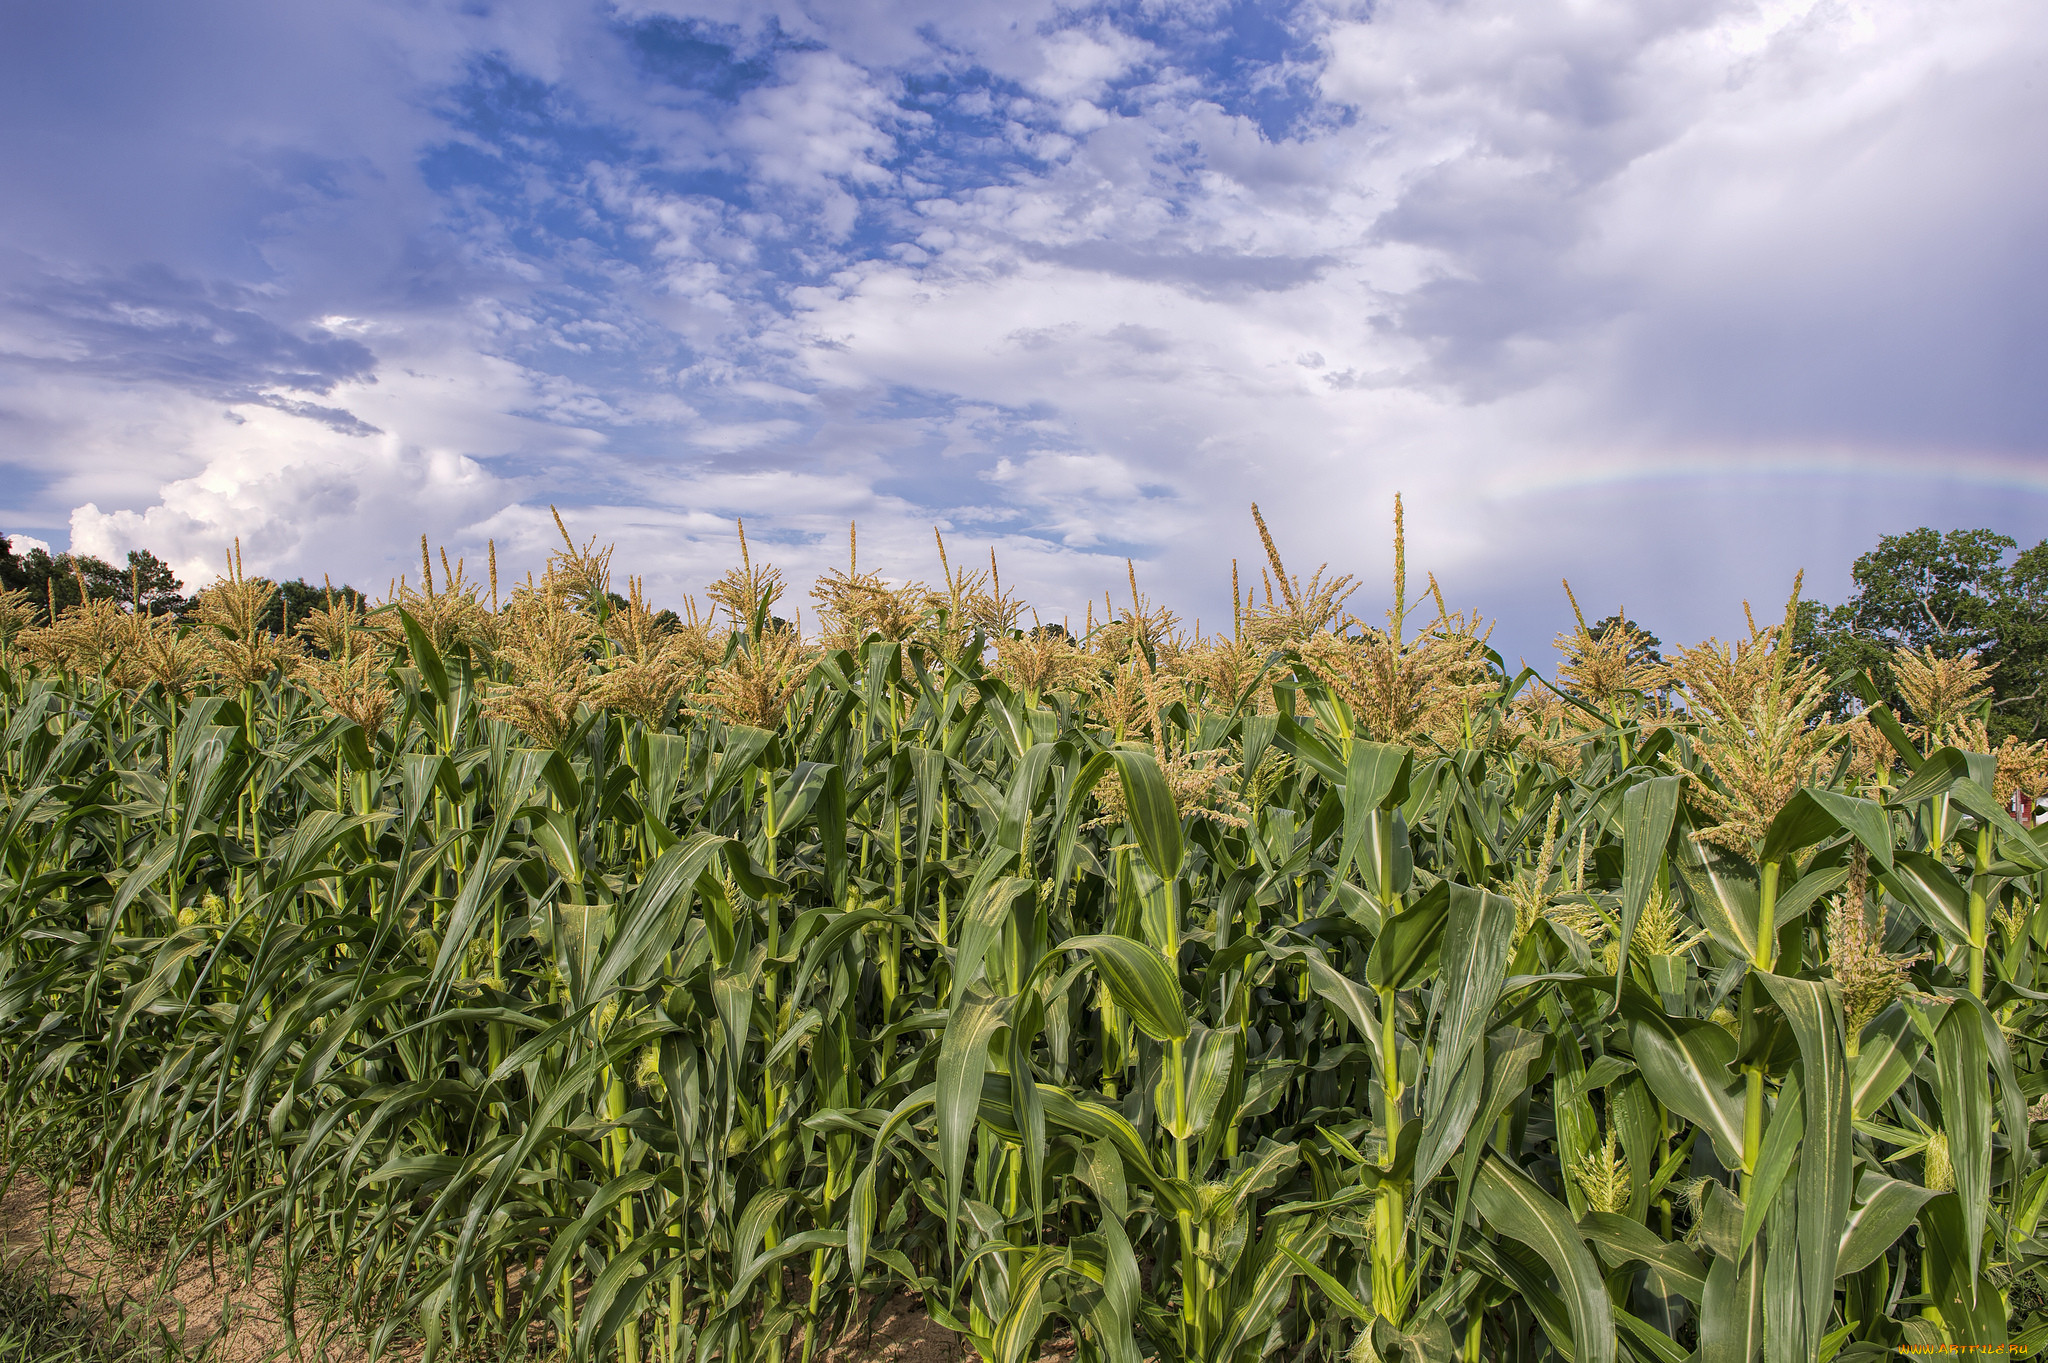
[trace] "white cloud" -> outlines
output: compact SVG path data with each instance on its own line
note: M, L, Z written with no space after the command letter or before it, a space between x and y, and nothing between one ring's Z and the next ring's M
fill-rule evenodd
M1038 70L1025 81L1033 91L1055 101L1098 96L1109 82L1123 75L1148 55L1147 45L1103 23L1087 30L1067 29L1048 35L1038 47Z
M890 92L861 69L833 53L807 52L785 56L778 65L786 81L750 92L741 100L730 131L736 146L749 155L754 174L767 185L786 187L814 205L828 240L843 240L853 228L859 205L849 189L884 185L892 178L881 163L895 151L895 140L887 126L903 120Z
M53 552L52 547L47 541L25 534L8 534L0 531L0 538L7 541L11 553L17 557L24 557L30 553L39 550L47 554Z
M81 551L116 557L135 547L152 547L195 587L219 572L222 548L238 537L253 570L281 563L349 564L359 572L373 569L378 559L364 554L359 539L370 526L394 578L408 560L394 553L403 542L393 531L402 526L441 542L462 541L469 522L506 501L506 492L472 459L446 451L407 451L393 436L343 437L271 411L257 410L233 435L214 441L200 473L162 485L155 506L106 512L90 501L71 513L71 541Z

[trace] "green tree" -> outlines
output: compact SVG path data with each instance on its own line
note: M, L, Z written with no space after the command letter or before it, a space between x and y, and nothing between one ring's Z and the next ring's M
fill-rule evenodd
M1837 628L1885 647L1933 648L1940 657L1984 650L1997 642L2010 587L2006 556L2018 546L2012 538L1987 529L1940 532L1924 527L1903 535L1882 537L1877 548L1857 558L1853 571L1855 590L1841 608Z
M1589 625L1588 632L1596 639L1601 637L1609 630L1618 626L1633 632L1635 638L1630 648L1628 656L1630 662L1656 664L1664 662L1660 649L1662 641L1637 622L1617 614L1611 614Z
M117 566L95 556L64 553L53 556L41 547L17 556L5 540L0 540L0 587L28 590L45 613L53 604L58 611L80 603L82 587L86 597L132 603L139 600L142 608L153 614L174 613L183 610L182 583L167 564L148 550L130 550L124 564Z
M262 627L273 633L294 632L312 611L328 609L330 604L347 604L363 610L370 604L360 591L348 585L310 584L302 578L276 583L277 589L261 621Z
M1985 651L1986 660L1996 665L1993 732L2000 736L2009 732L2027 740L2048 734L2048 540L2019 553L2007 571L1997 641Z
M1877 546L1854 561L1850 599L1838 606L1803 609L1796 643L1842 678L1865 672L1886 700L1896 706L1899 697L1891 676L1890 659L1897 648L1930 649L1939 657L1976 652L1995 667L1991 733L1994 741L2008 734L2033 739L2048 729L2048 570L2048 540L2020 553L2015 539L1988 529L1940 531L1923 527L1901 535L1882 537ZM1843 713L1856 707L1855 688L1846 682L1835 709Z

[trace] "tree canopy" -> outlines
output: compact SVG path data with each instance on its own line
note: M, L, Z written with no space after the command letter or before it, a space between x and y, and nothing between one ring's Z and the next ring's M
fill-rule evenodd
M1989 728L1994 742L2009 734L2028 741L2048 732L2048 539L2022 552L2013 538L1988 529L1940 531L1924 527L1903 534L1886 536L1854 562L1850 598L1839 605L1809 607L1802 615L1800 644L1838 675L1864 672L1889 702L1899 699L1889 660L1899 647L1947 658L1974 652L1993 668Z
M184 609L183 584L168 565L148 550L130 550L123 565L117 566L92 555L64 553L53 556L41 547L30 550L26 555L15 555L9 541L0 537L0 589L29 590L38 606L47 611L52 604L59 610L81 603L81 592L92 599L110 599L131 605L139 599L142 608L153 614L176 613Z

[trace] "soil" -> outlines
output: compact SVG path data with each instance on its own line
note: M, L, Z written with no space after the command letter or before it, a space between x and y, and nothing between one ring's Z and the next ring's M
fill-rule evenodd
M52 1197L36 1180L22 1175L0 1197L0 1268L49 1269L54 1289L160 1329L190 1357L209 1363L269 1363L290 1358L302 1363L367 1363L368 1354L357 1336L338 1330L302 1301L296 1314L297 1348L283 1321L275 1273L260 1262L254 1275L244 1275L240 1262L196 1251L173 1269L165 1253L122 1252L107 1241L83 1189ZM931 1321L914 1296L899 1294L883 1305L870 1330L860 1323L821 1356L822 1363L964 1363L973 1357L967 1342ZM1054 1363L1071 1354L1071 1342L1061 1339L1047 1349L1046 1363ZM417 1345L385 1352L396 1363L413 1363L420 1353Z
M292 1347L277 1300L275 1277L260 1266L252 1277L242 1274L238 1265L197 1252L171 1270L165 1254L122 1253L101 1234L88 1194L80 1188L53 1197L35 1180L18 1176L0 1200L0 1257L9 1269L49 1269L53 1288L93 1305L120 1312L127 1319L151 1320L189 1355L202 1356L210 1363L260 1363L292 1356ZM298 1357L308 1363L364 1363L368 1352L346 1340L323 1340L318 1316L302 1309L296 1319L300 1329Z

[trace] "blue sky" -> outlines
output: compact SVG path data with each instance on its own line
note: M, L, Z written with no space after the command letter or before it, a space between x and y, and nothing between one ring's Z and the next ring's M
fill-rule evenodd
M0 529L107 555L150 546L200 585L232 536L262 571L382 585L416 561L418 535L523 571L546 553L552 502L667 601L702 586L734 557L733 517L800 583L844 559L847 521L858 519L863 563L901 577L935 576L934 524L958 559L997 555L1048 616L1078 615L1136 559L1141 586L1210 626L1228 618L1229 559L1258 555L1247 504L1259 501L1292 564L1361 574L1360 614L1384 608L1392 495L1405 494L1412 566L1434 570L1455 604L1504 618L1496 645L1535 661L1567 616L1560 576L1603 613L1621 603L1670 641L1733 631L1744 596L1778 603L1802 566L1812 593L1839 600L1856 553L1914 525L1993 525L2030 544L2048 534L2047 28L2031 0L1618 3L900 3L131 3L3 4L0 103Z

